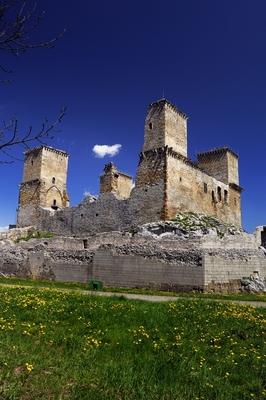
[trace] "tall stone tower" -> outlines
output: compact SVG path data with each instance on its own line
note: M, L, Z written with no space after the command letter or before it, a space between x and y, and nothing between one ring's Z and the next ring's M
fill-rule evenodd
M179 110L166 99L161 99L149 105L145 121L144 130L144 143L140 157L136 179L136 188L135 193L137 206L135 211L136 215L147 215L147 220L167 219L167 184L169 176L169 170L168 166L169 152L174 153L185 159L187 158L187 118L185 114Z
M140 156L136 179L136 186L132 194L133 198L134 212L138 223L148 222L158 220L171 220L180 212L195 212L214 216L226 222L241 226L241 193L242 189L239 185L238 170L238 157L233 151L227 148L216 149L200 154L197 162L190 160L187 155L187 116L164 98L153 103L149 106L145 121L144 136L144 144Z
M179 110L166 99L162 99L151 104L148 109L147 115L145 120L143 152L157 148L167 146L177 152L186 157L187 157L187 118L185 114Z
M41 210L42 208L52 212L69 206L69 202L66 185L68 161L68 154L64 151L55 149L47 146L43 146L27 151L25 154L23 180L20 186L19 195L19 200L17 218L17 225L20 227L33 225L38 226Z

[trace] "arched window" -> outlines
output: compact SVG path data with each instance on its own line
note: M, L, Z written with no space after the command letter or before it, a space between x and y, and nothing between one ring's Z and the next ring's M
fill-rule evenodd
M55 198L53 201L53 206L56 206L56 202L57 203Z
M153 126L152 122L150 122L149 125L149 129L152 130Z
M52 179L52 185L53 183L54 185L56 180L54 176Z

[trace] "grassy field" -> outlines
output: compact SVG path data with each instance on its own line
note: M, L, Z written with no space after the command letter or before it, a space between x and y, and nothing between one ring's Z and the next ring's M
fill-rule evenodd
M147 289L138 289L118 288L104 287L103 291L118 293L132 293L150 295L175 296L178 297L201 298L205 298L227 300L234 300L261 301L266 302L266 293L257 294L249 293L230 293L230 294L199 292L180 292L162 291ZM90 290L88 284L86 284L75 282L60 282L44 280L39 280L21 279L13 277L0 277L0 284L16 285L36 287L58 288L76 290Z
M16 400L41 399L142 400L226 400L265 399L266 354L265 341L265 310L227 303L181 300L174 302L156 304L145 302L134 302L119 298L99 298L81 295L77 292L61 292L50 289L1 287L0 295L0 399Z

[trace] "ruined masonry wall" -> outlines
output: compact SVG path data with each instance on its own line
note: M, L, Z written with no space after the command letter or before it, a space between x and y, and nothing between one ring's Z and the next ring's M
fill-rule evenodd
M244 251L240 252L234 251L230 257L222 255L222 250L220 253L204 255L204 259L205 287L208 290L218 290L220 285L221 290L227 288L231 290L235 288L239 287L239 281L244 277L248 277L256 272L262 277L266 277L266 258L262 253L251 251Z
M98 279L104 282L104 285L113 287L144 288L142 287L165 290L182 290L203 289L204 285L204 277L203 268L200 261L175 264L169 264L163 263L158 260L150 259L146 259L140 256L126 255L118 255L109 250L98 250L94 256L93 265L93 279Z
M235 198L240 196L236 193L233 193L229 186L204 173L191 165L177 158L169 156L167 159L167 164L166 213L167 219L173 219L178 212L191 211L198 213L202 213L215 216L219 219L239 226L241 225L241 218L239 197L235 203ZM219 199L218 188L221 187L221 199ZM213 201L212 191L214 195L215 200ZM225 198L225 191L227 194Z

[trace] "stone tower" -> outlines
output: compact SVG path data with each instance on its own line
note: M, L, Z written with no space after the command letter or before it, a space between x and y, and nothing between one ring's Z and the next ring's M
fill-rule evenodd
M177 152L186 157L187 157L187 116L179 110L166 99L162 99L151 104L148 109L147 115L145 120L143 152L157 148L167 146Z
M126 199L129 198L133 187L133 182L132 177L122 172L118 171L116 166L111 162L106 164L104 168L104 172L100 179L100 194L107 193L113 193L122 199Z
M17 220L17 225L20 227L33 225L37 225L40 217L41 210L44 209L54 212L59 209L69 207L69 202L66 185L68 161L68 154L64 151L59 150L46 146L42 146L28 151L25 154L23 180L20 186Z
M238 168L238 156L231 150L227 148L222 148L199 154L197 162L190 160L187 155L187 116L166 99L161 99L149 106L145 121L144 136L144 143L140 157L136 179L136 187L133 193L135 207L134 212L139 222L147 222L159 219L166 220L174 219L178 212L195 212L214 216L226 222L241 226L241 189L239 185Z

